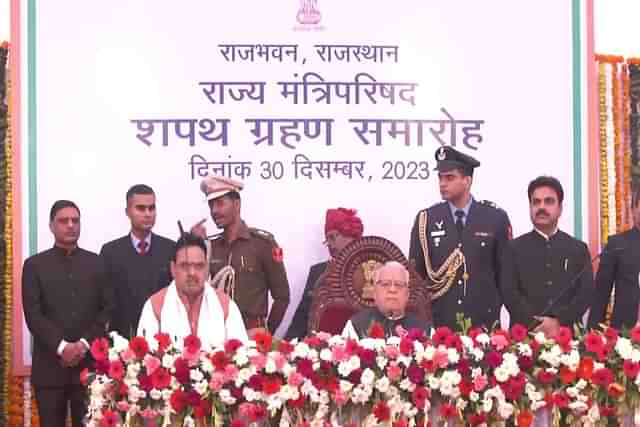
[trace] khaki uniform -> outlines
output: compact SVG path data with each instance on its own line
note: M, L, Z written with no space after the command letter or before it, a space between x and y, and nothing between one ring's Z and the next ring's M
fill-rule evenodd
M273 334L284 317L290 298L290 291L287 277L282 258L282 250L277 244L272 234L262 230L247 227L246 223L242 221L237 239L230 244L225 238L224 233L209 237L211 247L210 260L210 271L212 277L225 266L230 265L235 272L235 278L232 290L227 289L240 309L246 328L267 327ZM265 322L268 310L268 300L267 296L270 291L273 300L273 304L267 321Z

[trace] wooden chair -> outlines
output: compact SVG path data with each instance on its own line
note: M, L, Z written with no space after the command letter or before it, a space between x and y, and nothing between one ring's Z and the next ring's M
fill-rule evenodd
M375 306L372 295L373 289L373 271L380 265L389 261L396 261L404 265L410 272L410 297L407 310L426 320L431 320L430 300L428 292L423 279L417 274L413 265L409 263L399 248L392 242L384 238L376 236L366 236L358 240L352 242L341 251L337 258L330 263L323 278L314 290L312 304L309 319L308 331L322 331L334 334L340 334L346 323L354 314L363 309Z

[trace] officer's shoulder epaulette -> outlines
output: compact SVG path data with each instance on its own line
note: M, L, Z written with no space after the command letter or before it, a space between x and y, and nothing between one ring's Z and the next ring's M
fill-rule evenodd
M277 244L274 235L268 231L256 228L249 228L249 231L252 236L260 238L269 242L276 246L277 246Z
M479 203L485 206L490 207L496 209L500 209L495 202L494 202L487 200L480 200Z

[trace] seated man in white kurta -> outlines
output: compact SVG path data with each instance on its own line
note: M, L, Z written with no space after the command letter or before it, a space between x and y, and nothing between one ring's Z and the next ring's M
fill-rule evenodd
M143 308L138 328L138 335L150 338L158 332L166 333L181 346L184 338L192 334L198 336L204 349L221 345L227 340L233 338L246 342L248 338L242 317L236 304L223 293L215 290L206 280L209 274L205 242L201 238L186 232L176 243L170 267L174 280L168 287L159 291L147 300Z

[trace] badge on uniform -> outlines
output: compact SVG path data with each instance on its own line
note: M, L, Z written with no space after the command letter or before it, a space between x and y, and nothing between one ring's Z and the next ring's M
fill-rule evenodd
M274 247L272 250L272 254L273 260L280 263L283 262L283 252L282 248L278 247Z

